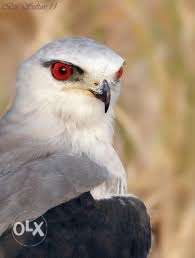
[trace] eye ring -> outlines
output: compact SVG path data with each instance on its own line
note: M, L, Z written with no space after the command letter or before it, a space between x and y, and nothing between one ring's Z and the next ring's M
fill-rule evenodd
M116 80L120 80L121 76L122 77L124 70L123 65L116 73Z
M53 77L57 80L62 81L66 81L70 79L72 77L73 73L73 66L70 64L65 63L61 62L56 62L51 65L51 72Z

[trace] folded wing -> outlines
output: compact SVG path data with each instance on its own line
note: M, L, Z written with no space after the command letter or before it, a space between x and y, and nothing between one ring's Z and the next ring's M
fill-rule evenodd
M5 174L0 174L0 235L11 224L17 219L17 221L21 221L38 217L44 213L49 209L80 195L81 194L88 191L101 184L108 179L109 174L105 167L101 167L84 155L78 156L67 154L56 153L45 157L39 157L39 159L33 160L20 166L14 172L13 170L9 171Z

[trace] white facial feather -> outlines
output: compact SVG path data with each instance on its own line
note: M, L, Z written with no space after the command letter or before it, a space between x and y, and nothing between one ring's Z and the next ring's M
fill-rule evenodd
M41 59L46 61L51 59L58 60L65 60L76 65L80 67L84 70L93 75L94 79L102 78L106 79L106 78L111 76L123 65L124 61L121 57L112 50L106 46L95 41L91 39L77 37L79 38L71 38L59 40L48 44L38 51L38 53L33 57Z
M40 120L40 124L48 125L48 118L50 119L49 123L52 127L51 119L55 121L61 119L59 124L63 121L63 126L70 130L74 129L83 130L89 129L92 133L102 127L105 132L105 137L112 133L106 133L105 126L107 123L109 131L113 113L113 107L117 99L120 92L120 83L115 79L116 73L122 65L124 60L112 50L105 46L97 43L91 39L83 38L73 38L60 40L50 43L41 49L21 66L17 81L17 96L15 106L18 112L23 115L22 119L28 119L28 114L32 113L33 117L30 122L34 123L33 119ZM43 61L59 60L65 62L69 62L80 67L85 73L83 81L77 83L70 81L64 82L55 80L52 75L49 67L43 67ZM84 89L90 88L95 88L94 82L102 83L106 78L111 88L111 104L107 115L104 111L104 104Z

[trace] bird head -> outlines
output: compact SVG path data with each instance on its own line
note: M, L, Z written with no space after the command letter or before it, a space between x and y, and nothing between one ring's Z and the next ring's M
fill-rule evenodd
M115 52L106 46L98 43L92 39L84 38L67 38L51 42L42 48L30 58L23 63L19 71L17 82L18 97L17 102L19 106L23 106L27 113L32 111L51 115L62 120L66 123L75 123L78 127L84 125L96 124L112 115L113 108L120 92L120 81L123 71L123 66L124 60Z

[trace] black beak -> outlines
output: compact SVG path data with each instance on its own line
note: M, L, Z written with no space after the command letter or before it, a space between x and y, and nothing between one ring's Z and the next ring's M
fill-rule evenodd
M100 92L91 91L95 96L97 98L104 102L105 106L105 113L107 113L108 109L109 109L111 97L111 93L109 85L107 81L108 80L104 80L101 86Z

